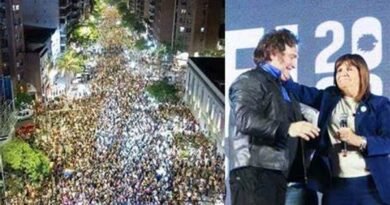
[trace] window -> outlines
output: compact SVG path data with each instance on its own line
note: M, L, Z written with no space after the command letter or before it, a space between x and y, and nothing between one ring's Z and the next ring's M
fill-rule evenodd
M181 26L180 26L179 30L180 32L184 32L185 31L185 27Z
M181 9L181 14L185 14L186 13L186 9Z
M1 45L0 43L1 47L7 48L5 47L8 47L8 41L5 39L1 39Z
M15 5L13 5L13 11L19 11L19 5L17 4Z
M203 27L201 27L200 31L203 32L205 31L205 28Z

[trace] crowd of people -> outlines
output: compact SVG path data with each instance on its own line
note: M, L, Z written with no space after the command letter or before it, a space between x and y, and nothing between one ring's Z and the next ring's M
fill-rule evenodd
M46 181L45 188L40 189L41 194L37 194L33 189L25 191L22 196L15 196L10 199L11 204L17 204L21 201L35 203L39 202L57 204L209 204L222 203L224 195L224 181L223 158L216 153L215 144L208 142L201 132L197 123L189 111L182 103L172 104L155 102L148 94L145 89L156 76L153 66L145 65L140 59L136 68L129 69L121 47L109 48L101 54L97 64L97 77L91 81L92 95L84 99L70 100L62 98L49 104L44 112L37 116L37 124L41 125L37 131L34 146L44 151L53 163L53 176Z

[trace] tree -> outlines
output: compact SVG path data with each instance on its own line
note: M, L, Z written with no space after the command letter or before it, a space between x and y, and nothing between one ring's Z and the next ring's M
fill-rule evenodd
M127 12L128 13L120 13L122 16L122 24L130 30L134 31L135 29L136 31L135 26L137 23L137 19L135 15Z
M147 43L147 41L143 38L141 38L135 42L135 47L139 50L144 50L148 48Z
M168 56L172 55L173 51L172 48L169 43L165 42L161 42L163 43L160 43L155 51L155 56L156 54L159 59L163 59L168 58Z
M122 17L122 24L130 30L135 31L139 33L142 33L146 31L146 28L142 22L142 20L136 17L136 15L130 12L129 13L128 3L125 1L121 1L116 3L116 6L119 13Z
M96 25L90 22L85 23L80 25L77 25L75 29L73 31L71 35L71 41L75 42L82 45L86 45L91 43L96 42L99 36L98 31Z
M91 12L93 17L97 19L100 19L102 12L105 6L103 1L101 0L95 0L93 1L92 2L92 12Z
M177 94L177 90L175 86L174 85L170 85L166 80L160 80L150 85L146 88L147 92L158 101L161 102L174 102L178 100Z
M143 23L142 24L140 19L137 19L137 20L134 25L134 30L139 33L143 33L146 32L146 28Z
M85 63L83 57L75 52L73 49L68 49L65 53L60 56L57 62L57 65L61 71L70 73L74 74L75 73L81 72Z
M25 92L18 92L16 97L15 104L16 108L20 108L21 104L23 103L27 104L31 104L34 99L34 97L30 95Z
M114 5L118 3L118 0L106 0L106 3L110 5Z
M205 49L204 51L200 52L200 56L207 57L224 57L224 50L210 49Z
M29 144L28 144L22 140L18 139L12 139L12 140L3 145L0 149L1 154L2 154L5 166L6 169L10 169L16 171L16 173L26 174L31 181L35 182L43 180L44 177L48 176L51 171L49 158L40 151L31 148Z
M173 52L176 53L178 51L185 51L188 47L185 41L183 36L181 35L179 35L175 41L174 44Z
M118 1L114 3L116 3L116 8L117 8L119 13L122 15L127 14L125 13L129 13L129 9L127 3L128 2L122 1Z

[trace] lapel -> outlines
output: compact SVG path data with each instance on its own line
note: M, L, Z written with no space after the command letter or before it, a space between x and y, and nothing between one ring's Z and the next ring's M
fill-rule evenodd
M320 137L320 147L326 147L330 146L330 140L327 131L326 132L329 122L329 121L333 111L337 104L341 99L341 95L339 91L337 90L332 90L328 93L325 93L323 98L322 100L322 104L320 108L319 120L319 124L318 126L323 129L325 129L323 134Z
M301 111L300 105L299 102L295 96L296 95L294 95L290 92L288 92L288 94L291 100L292 107L294 112L295 120L298 121L302 120L303 118Z
M361 134L361 130L358 128L361 128L357 125L361 125L365 123L362 123L363 117L363 115L367 114L367 115L369 114L371 110L369 104L369 100L371 96L371 94L370 94L362 100L359 104L356 111L355 116L355 132L359 134ZM370 123L369 121L368 123Z

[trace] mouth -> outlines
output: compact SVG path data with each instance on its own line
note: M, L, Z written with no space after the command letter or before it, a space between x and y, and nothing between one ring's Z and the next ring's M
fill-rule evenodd
M344 77L340 77L337 79L342 80L349 80L349 77L345 76Z
M340 77L339 79L338 77L338 82L344 84L348 84L350 81L351 80L347 77Z

